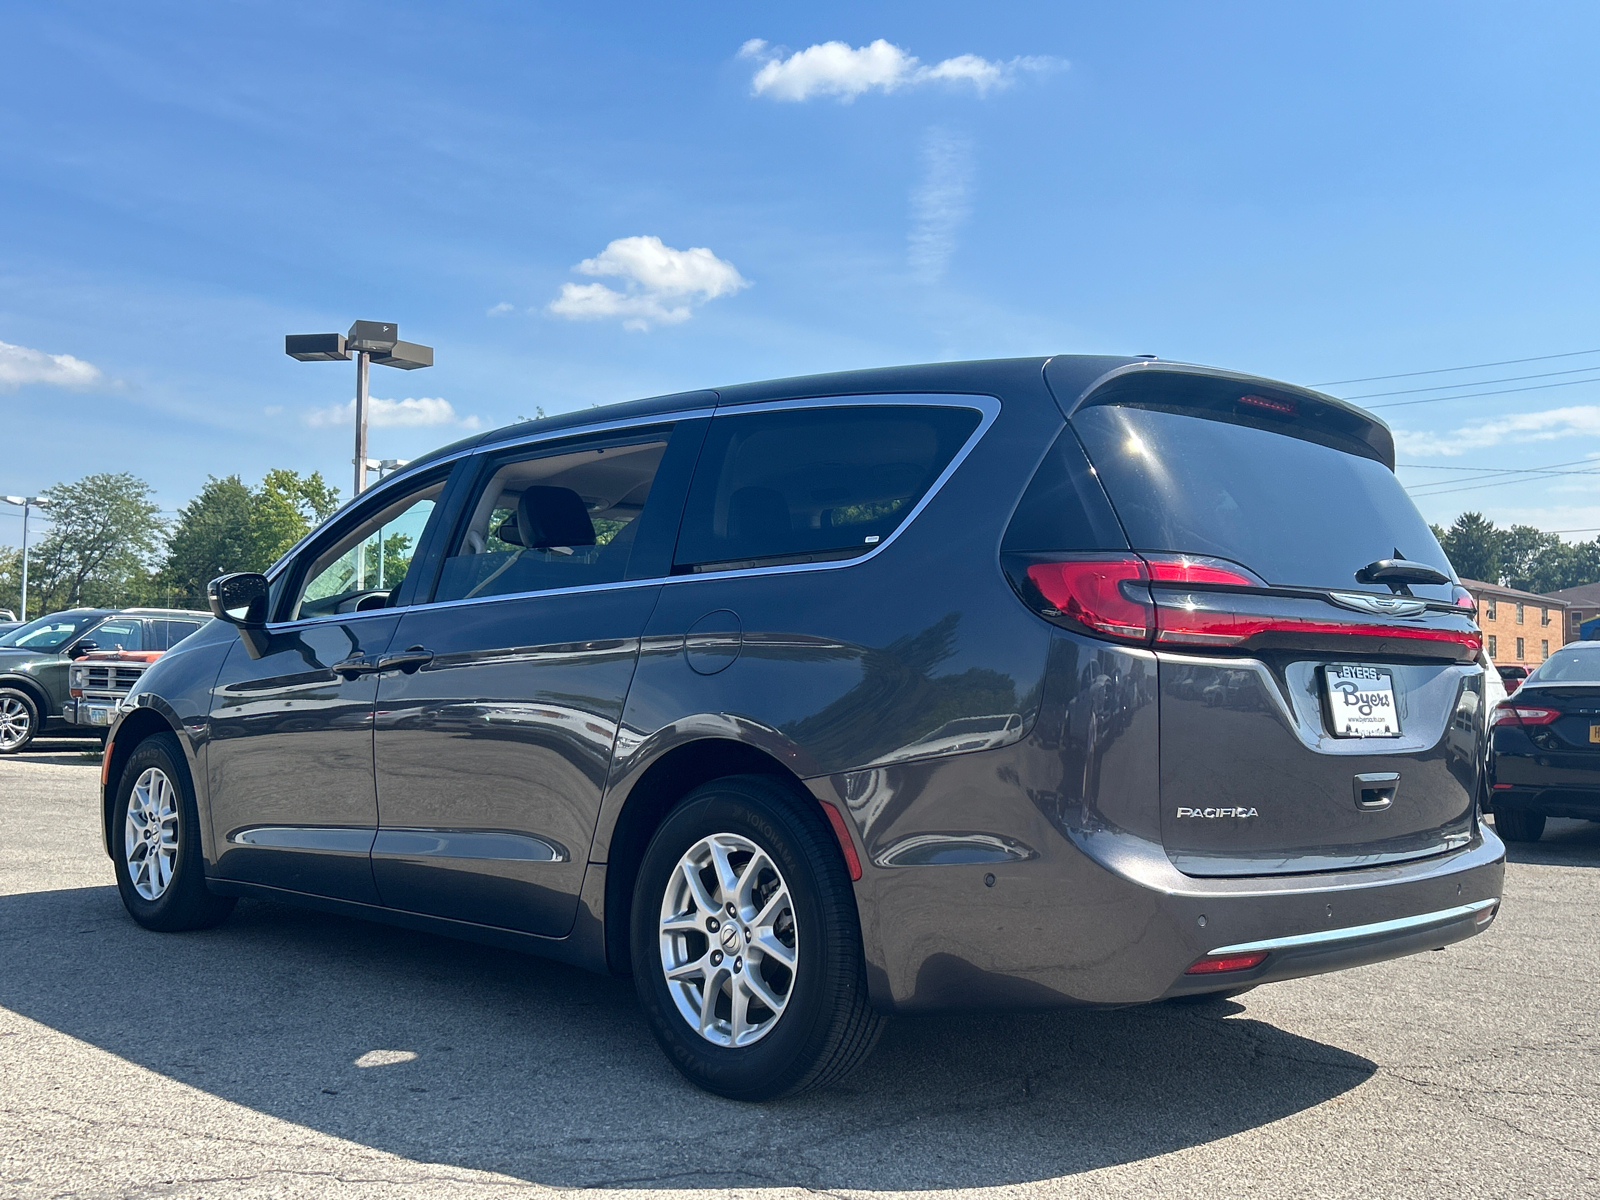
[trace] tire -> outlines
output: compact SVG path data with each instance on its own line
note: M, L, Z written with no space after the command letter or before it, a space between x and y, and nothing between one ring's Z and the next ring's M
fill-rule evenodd
M193 785L184 756L175 736L165 732L140 742L127 760L118 783L112 823L112 847L118 889L127 911L138 924L153 931L172 932L209 928L223 922L235 906L236 898L215 896L206 888Z
M1546 822L1545 814L1519 808L1498 808L1494 814L1496 831L1503 840L1509 842L1538 842L1542 836Z
M38 733L40 728L40 713L37 703L29 693L15 688L0 688L0 754L17 753L25 749Z
M657 1040L673 1065L697 1086L731 1099L753 1101L789 1096L839 1080L868 1057L885 1023L869 1004L858 915L848 873L831 830L813 801L767 776L734 776L708 783L690 793L657 830L643 858L633 895L631 945L636 991ZM719 881L718 854L739 883L731 889ZM727 921L727 896L735 895L740 919ZM681 973L675 983L665 978L664 957ZM697 873L682 869L685 862L702 864ZM712 987L709 1012L702 1001ZM755 922L765 912L765 928Z

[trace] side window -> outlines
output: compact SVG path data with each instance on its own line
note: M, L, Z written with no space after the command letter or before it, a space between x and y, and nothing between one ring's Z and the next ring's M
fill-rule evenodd
M315 556L299 576L299 590L287 607L285 619L291 620L386 607L400 588L445 481L441 479L420 491L406 494L337 535L332 542L312 547L309 553Z
M134 619L115 619L106 621L89 632L83 640L94 643L98 650L122 650L135 651L144 649L142 621Z
M148 649L164 651L171 648L200 628L200 623L196 621L168 620L154 620L149 622Z
M644 508L668 443L668 434L657 431L636 441L575 447L498 462L469 507L465 528L458 533L446 559L432 600L440 602L616 582L623 579Z
M690 490L675 557L676 571L702 571L847 558L867 553L899 526L960 449L982 418L973 408L867 404L718 416L713 419Z

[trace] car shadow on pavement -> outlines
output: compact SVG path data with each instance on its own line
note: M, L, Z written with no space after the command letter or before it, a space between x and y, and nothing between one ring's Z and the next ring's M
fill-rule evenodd
M1600 867L1600 823L1562 818L1548 818L1542 839L1537 842L1507 842L1507 861L1513 863L1577 867Z
M97 767L102 755L102 743L97 739L64 739L40 737L35 739L24 749L7 756L8 762Z
M659 1053L638 1011L631 984L517 954L263 902L244 901L221 929L181 935L150 934L126 918L113 887L0 896L0 1006L226 1101L414 1160L490 1170L553 1186L919 1189L1002 1185L1053 1178L1176 1151L1280 1120L1356 1088L1377 1069L1365 1058L1249 1018L1249 997L1203 1005L897 1019L865 1067L841 1085L787 1102L748 1106L701 1093L682 1080Z

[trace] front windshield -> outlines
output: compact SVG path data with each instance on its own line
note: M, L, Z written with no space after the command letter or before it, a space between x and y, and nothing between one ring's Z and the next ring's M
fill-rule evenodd
M1585 649L1565 648L1554 653L1529 676L1525 683L1546 682L1600 683L1600 646Z
M31 621L0 638L0 647L12 647L43 651L57 650L104 615L103 613L57 613Z

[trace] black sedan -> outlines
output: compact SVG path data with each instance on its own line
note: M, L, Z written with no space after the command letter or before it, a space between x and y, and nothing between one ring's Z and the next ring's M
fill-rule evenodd
M1493 779L1492 806L1498 833L1507 841L1538 841L1548 816L1600 820L1600 643L1582 642L1562 647L1531 674L1512 697L1500 703L1494 711L1492 735Z

